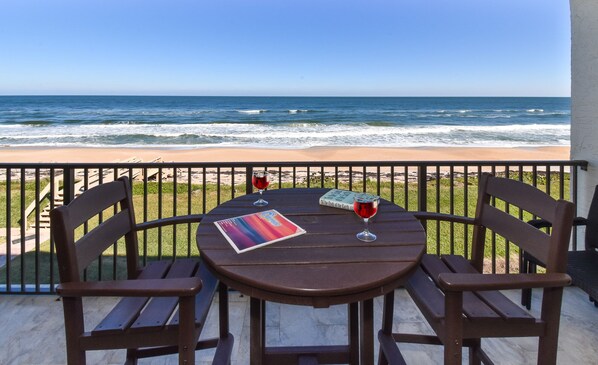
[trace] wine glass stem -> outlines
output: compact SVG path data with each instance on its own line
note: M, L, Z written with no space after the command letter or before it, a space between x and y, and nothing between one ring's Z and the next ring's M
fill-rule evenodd
M259 188L260 200L262 200L262 197L263 191L264 190L260 189Z
M368 226L369 218L364 218L365 227L364 231L366 235L369 235L369 231Z

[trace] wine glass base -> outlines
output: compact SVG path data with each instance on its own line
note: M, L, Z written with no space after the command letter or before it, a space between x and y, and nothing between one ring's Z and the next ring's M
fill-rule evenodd
M268 202L260 198L260 199L254 202L253 205L257 207L263 207L268 205Z
M376 240L377 238L378 237L374 234L368 231L365 231L361 232L356 235L357 239L358 239L364 242L372 242Z

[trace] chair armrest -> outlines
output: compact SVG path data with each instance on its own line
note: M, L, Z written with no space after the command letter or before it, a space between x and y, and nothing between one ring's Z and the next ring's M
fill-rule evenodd
M573 221L573 226L583 226L588 224L587 218L581 217L575 217Z
M468 273L441 273L438 277L438 283L440 288L445 291L478 291L497 290L516 289L533 288L556 287L567 286L571 284L571 278L568 274L562 273L536 274L490 274Z
M186 277L184 278L152 279L122 280L91 282L74 282L62 283L57 286L56 290L59 295L65 297L72 297L95 296L99 297L106 296L143 297L149 296L160 297L180 297L196 295L200 291L203 283L199 277Z
M529 224L535 227L536 228L542 228L551 227L552 225L551 223L543 219L535 219L527 222ZM573 221L573 226L582 226L587 225L587 219L583 217L575 217Z
M453 215L449 214L432 212L412 212L415 217L420 220L439 220L452 222L456 223L471 224L475 224L474 218L462 216Z
M196 215L186 215L176 216L155 220L150 221L137 224L135 230L140 231L163 226L168 225L182 224L189 223L199 223L204 216L201 213Z

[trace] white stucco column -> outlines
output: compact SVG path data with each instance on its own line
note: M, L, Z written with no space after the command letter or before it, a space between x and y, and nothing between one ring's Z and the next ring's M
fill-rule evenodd
M594 186L598 184L598 0L570 0L571 12L572 40L572 51L571 60L572 64L571 117L571 159L587 160L589 164L587 171L580 171L579 178L578 214L586 216L589 207L589 203L592 197Z

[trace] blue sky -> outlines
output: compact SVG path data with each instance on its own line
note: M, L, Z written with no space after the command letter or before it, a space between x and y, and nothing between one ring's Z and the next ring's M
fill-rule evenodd
M412 96L570 96L570 13L568 0L196 0L91 0L87 1L5 0L0 3L0 95L42 94L181 95Z

